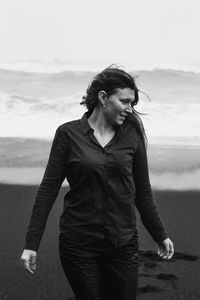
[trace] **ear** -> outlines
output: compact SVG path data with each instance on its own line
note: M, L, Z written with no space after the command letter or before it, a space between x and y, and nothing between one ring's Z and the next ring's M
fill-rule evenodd
M103 90L102 90L98 92L98 99L100 103L104 106L105 106L106 102L107 96L106 92Z

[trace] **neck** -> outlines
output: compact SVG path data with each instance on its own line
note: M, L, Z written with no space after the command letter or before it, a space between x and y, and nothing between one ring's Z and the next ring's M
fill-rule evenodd
M101 108L95 107L95 108L92 113L88 119L88 121L90 125L93 129L98 131L102 136L104 133L113 132L114 128L112 124L111 124L107 121L105 116Z

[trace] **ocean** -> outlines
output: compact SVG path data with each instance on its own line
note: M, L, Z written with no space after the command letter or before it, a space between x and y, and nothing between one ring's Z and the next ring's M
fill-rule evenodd
M4 182L39 183L48 155L52 139L58 126L64 123L81 117L86 110L80 103L89 83L97 72L93 71L80 71L76 70L56 72L47 72L24 70L0 69L0 132L1 154L0 163L1 173L0 182ZM177 180L177 188L198 188L199 171L200 129L200 73L165 69L133 71L138 86L141 91L139 104L136 108L138 112L142 113L141 117L143 121L149 142L149 163L153 186L164 188L173 186L173 182ZM33 153L34 144L40 146L38 151ZM13 177L8 172L19 175ZM22 153L21 157L16 153ZM142 92L147 93L147 97ZM17 173L12 168L17 169Z

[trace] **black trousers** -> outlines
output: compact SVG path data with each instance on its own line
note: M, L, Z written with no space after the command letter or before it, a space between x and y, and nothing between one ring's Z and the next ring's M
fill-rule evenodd
M62 246L60 243L60 256L62 267L74 293L76 300L134 300L136 299L138 284L138 266L139 264L138 253L135 244L131 244L108 250L104 252L100 252L98 256L96 250L94 256L87 257L68 255L62 251Z

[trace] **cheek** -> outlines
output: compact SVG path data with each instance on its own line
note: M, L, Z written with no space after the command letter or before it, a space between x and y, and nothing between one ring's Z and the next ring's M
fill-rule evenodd
M121 114L121 108L118 106L112 106L114 107L110 107L108 113L109 115L115 118L120 112Z
M114 113L121 113L124 109L124 107L120 104L116 104L113 110L116 112Z
M122 104L119 102L114 103L111 107L111 110L115 113L117 113L123 111L123 107L124 108Z
M107 103L107 113L106 111L107 116L108 116L112 118L116 118L118 114L122 113L123 109L124 111L124 106L118 99L114 98L115 99L110 99L112 100Z

